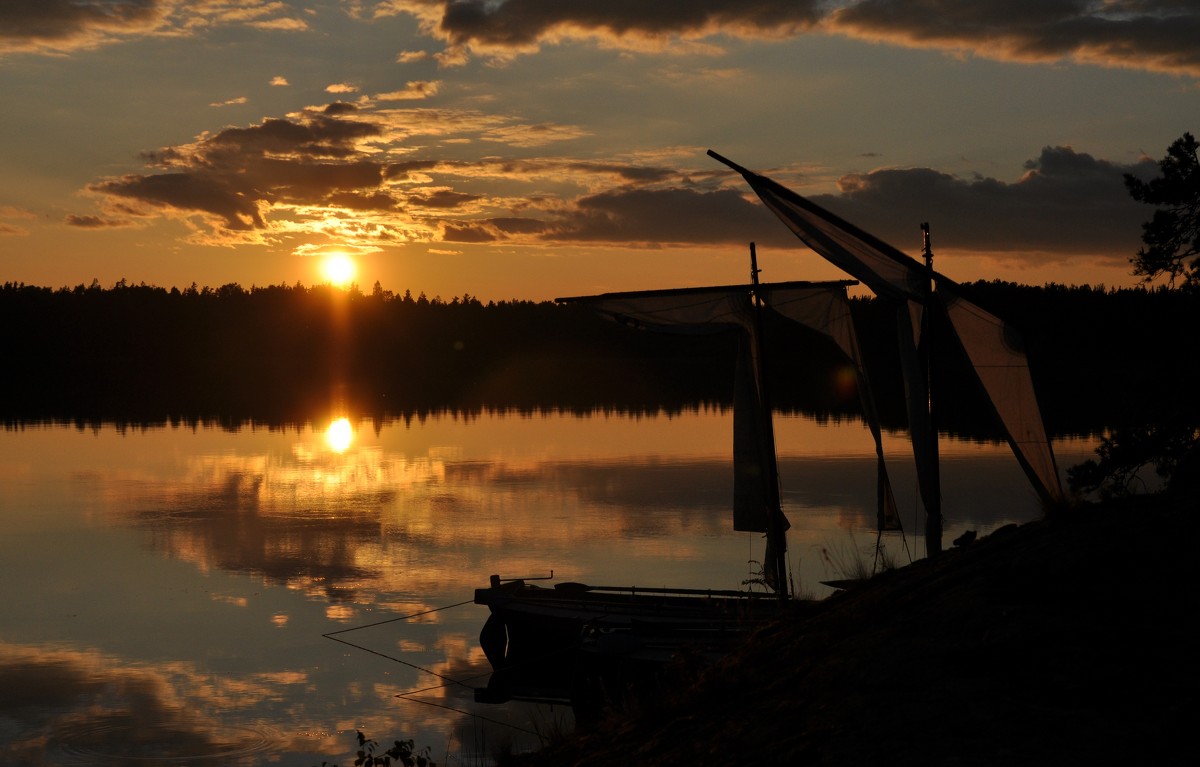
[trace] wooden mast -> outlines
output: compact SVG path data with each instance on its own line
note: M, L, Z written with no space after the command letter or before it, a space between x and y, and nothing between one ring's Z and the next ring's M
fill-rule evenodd
M789 586L787 568L787 545L786 534L787 524L781 508L780 486L773 426L773 417L766 379L766 367L764 358L762 318L762 301L758 291L760 270L757 265L755 242L751 242L750 247L753 314L753 329L752 346L760 403L760 415L761 453L766 465L766 521L767 551L763 565L765 580L775 589L777 597L782 601L789 599Z
M941 512L939 443L934 404L933 360L934 332L933 312L935 305L933 298L934 283L933 256L931 245L929 223L920 223L923 239L923 254L926 268L925 305L922 313L921 336L919 347L920 356L926 379L926 405L928 416L929 440L929 470L932 474L930 484L934 490L934 497L923 499L926 510L926 544L927 556L931 558L940 554L942 547L943 521Z

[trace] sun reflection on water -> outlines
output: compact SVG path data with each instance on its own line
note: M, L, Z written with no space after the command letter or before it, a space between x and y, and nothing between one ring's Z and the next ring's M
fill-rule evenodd
M340 454L345 453L353 443L354 437L354 430L348 418L343 417L333 420L325 431L325 442L333 452Z

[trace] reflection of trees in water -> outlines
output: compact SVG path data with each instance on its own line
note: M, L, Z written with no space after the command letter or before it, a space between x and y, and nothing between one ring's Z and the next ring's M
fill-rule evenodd
M168 290L120 283L108 290L97 286L53 290L6 283L0 290L0 335L11 372L0 383L5 419L11 424L42 420L137 425L213 422L232 428L251 422L278 426L326 418L334 406L384 422L451 412L468 417L490 410L596 412L679 412L705 404L725 405L731 400L733 340L724 336L681 336L634 332L603 320L580 307L518 301L483 304L468 295L443 302L377 289L369 294L318 286ZM1084 433L1130 421L1151 400L1182 399L1200 376L1200 340L1165 330L1197 326L1200 315L1200 293L978 283L967 286L970 297L1024 329L1044 412L1052 433ZM854 415L859 405L837 352L817 336L783 322L767 326L774 403L780 409L822 416ZM885 426L903 427L904 410L895 350L894 312L876 301L855 300L856 320ZM991 437L973 382L947 352L938 363L940 422L954 433Z

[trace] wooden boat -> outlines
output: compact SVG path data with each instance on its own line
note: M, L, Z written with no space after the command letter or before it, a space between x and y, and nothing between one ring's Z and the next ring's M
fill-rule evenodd
M674 649L685 645L704 652L723 652L733 645L745 632L778 615L789 606L774 593L749 591L593 586L565 581L549 589L520 579L505 580L493 574L488 588L476 589L474 603L488 606L491 613L481 632L479 643L495 669L560 659L563 663L575 663L574 653L582 649L597 653L667 659Z
M669 332L732 331L740 335L734 402L734 529L765 533L767 543L762 578L773 594L589 587L570 583L549 590L520 579L506 580L494 575L488 588L476 590L475 602L490 607L491 615L481 634L481 645L496 670L578 656L581 651L603 656L660 655L667 649L737 634L791 608L786 553L788 521L781 508L770 403L762 375L761 315L768 310L832 338L855 366L864 416L874 438L877 458L878 530L899 530L899 517L885 466L880 429L851 319L845 288L855 281L759 284L754 247L751 243L751 283L742 285L611 294L558 300L583 304L627 326ZM711 156L741 174L768 207L811 249L861 282L896 309L899 347L920 496L926 511L926 549L934 557L941 549L941 509L937 435L930 405L934 394L930 381L931 312L942 311L1017 459L1048 508L1064 501L1051 447L1042 422L1024 349L1016 329L964 298L960 286L933 270L928 225L923 223L924 265L795 193L710 151Z
M734 448L733 529L761 533L767 538L760 591L650 588L559 583L552 589L530 582L538 579L491 576L489 587L476 590L474 601L492 612L480 635L481 645L495 670L537 664L575 665L580 652L606 658L620 657L640 661L664 660L682 648L710 655L724 654L750 630L770 619L798 608L790 593L786 554L788 521L782 511L770 403L762 375L761 313L770 310L832 336L857 364L857 347L845 292L848 281L760 284L754 248L751 244L751 283L740 285L606 294L557 300L581 304L630 327L666 332L736 332L739 346L734 385Z

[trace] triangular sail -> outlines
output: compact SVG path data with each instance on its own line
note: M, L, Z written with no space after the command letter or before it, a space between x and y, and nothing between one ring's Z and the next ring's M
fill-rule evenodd
M1044 427L1031 379L1023 340L1012 326L961 297L953 287L941 285L939 291L957 336L1006 431L1006 436L1019 461L1042 498L1049 503L1063 503L1065 499L1058 478L1057 468Z
M1002 422L1009 443L1041 495L1049 500L1061 500L1063 495L1050 448L1036 403L1027 358L1019 345L1004 342L1016 336L1011 328L958 296L956 283L928 269L902 252L777 183L752 172L710 151L710 155L739 172L771 210L809 247L868 286L877 295L895 301L901 314L897 322L921 495L931 516L941 505L929 443L937 437L929 426L928 411L920 418L920 411L927 406L927 386L924 372L917 361L917 334L914 330L926 299L926 283L931 276L939 287L936 297L945 300L954 330L972 362L973 367Z

